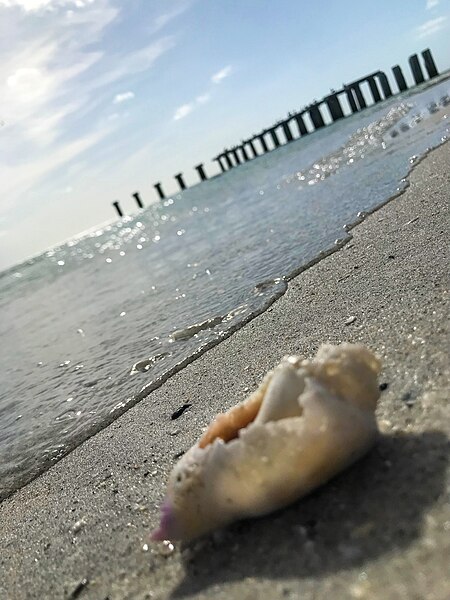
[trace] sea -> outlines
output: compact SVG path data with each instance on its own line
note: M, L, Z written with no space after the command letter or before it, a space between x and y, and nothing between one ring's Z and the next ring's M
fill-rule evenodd
M141 211L78 236L0 274L0 363L3 381L0 387L0 499L7 497L138 402L177 371L263 311L286 291L289 279L347 241L353 225L406 188L408 172L421 157L448 138L450 126L450 80L396 96L164 200L154 203Z

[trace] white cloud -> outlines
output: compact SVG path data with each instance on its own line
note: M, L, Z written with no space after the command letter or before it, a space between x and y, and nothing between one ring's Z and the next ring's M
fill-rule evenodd
M46 101L62 92L62 86L88 69L98 61L102 56L100 52L82 54L73 52L72 57L73 61L71 65L57 67L50 65L54 60L58 52L56 44L51 43L29 47L4 67L0 67L0 73L6 81L6 91L10 93L15 103L36 105L38 101ZM27 66L18 66L22 64Z
M427 21L420 26L415 29L416 37L420 39L421 38L427 37L434 34L442 29L446 26L447 16L442 16Z
M111 5L109 0L93 0L85 10L66 10L63 16L64 18L62 22L66 29L72 30L76 27L80 28L81 37L86 40L90 38L92 43L97 41L109 24L116 20L120 13L119 9Z
M0 140L0 152L6 151L10 161L16 156L18 162L37 151L36 161L42 148L53 143L64 134L67 142L76 140L80 133L72 125L73 118L80 122L95 110L99 110L106 100L101 88L151 68L159 56L174 45L173 37L163 37L131 53L121 51L114 55L92 50L93 45L100 40L106 30L119 14L119 10L111 5L111 0L0 0L0 9L5 26L4 30L2 60L0 64L0 77L1 119L8 131L8 143L4 134ZM63 6L74 6L74 11L48 12L44 26L37 26L29 12ZM117 104L129 100L135 95L127 91L114 96L113 103ZM25 12L1 10L5 7L21 7ZM98 118L100 123L106 118L104 114ZM118 120L116 127L121 127Z
M30 138L39 145L51 143L63 131L68 116L85 106L90 100L88 93L77 85L77 78L94 66L103 58L102 52L90 49L103 31L118 16L118 10L109 6L109 0L70 0L70 4L82 10L76 10L74 20L68 23L66 13L49 12L44 25L37 25L31 12L69 4L69 0L0 0L0 11L2 6L22 8L24 12L12 11L1 11L4 24L4 49L0 66L0 96L2 100L2 116L8 128L13 128L9 133L10 145L9 154L16 150L19 155L23 154L20 144L25 144L26 154L31 152L28 142Z
M203 104L208 102L211 98L211 94L209 93L204 93L206 94L202 94L196 97L196 102L200 104Z
M8 209L14 204L15 198L19 197L24 194L36 184L41 179L59 167L78 156L91 147L96 144L108 134L109 130L105 128L104 130L91 133L76 140L56 147L49 153L44 155L37 159L27 160L22 161L20 165L3 165L0 170L1 179L3 183L2 190L3 210Z
M126 77L143 72L151 68L158 58L175 46L175 38L172 36L165 36L134 52L127 53L125 56L120 56L120 64L108 70L101 76L96 79L94 83L95 87L105 86Z
M16 127L14 139L16 144L21 137L25 139L33 138L39 142L39 131L43 136L42 142L47 142L55 138L65 118L77 110L87 100L83 94L69 94L73 80L94 65L102 57L101 53L82 53L78 51L72 51L70 57L72 64L55 66L54 62L58 55L58 43L42 38L29 41L24 50L6 55L0 66L0 95L2 99L2 116L8 127Z
M74 113L79 109L80 105L77 101L66 105L60 109L51 111L38 116L34 116L29 119L27 129L24 134L35 142L40 145L46 146L52 143L57 139L59 130L61 129L63 122L68 116Z
M113 100L113 104L119 104L125 102L134 98L135 94L131 91L130 91L125 92L116 94Z
M232 66L228 65L212 75L211 80L213 83L217 84L227 77L232 73Z
M434 8L439 4L439 0L427 0L426 5L426 9L429 10Z
M175 114L174 112L173 120L179 120L185 117L193 111L199 105L205 104L205 103L209 102L211 98L211 94L208 92L200 95L196 97L194 101L185 104L176 109Z
M171 21L185 12L190 6L191 2L181 2L179 5L166 12L161 14L155 18L154 23L153 31L156 31L164 27Z
M40 97L45 96L51 84L50 79L46 77L44 72L37 68L31 67L21 67L6 79L6 85L13 93L15 97L19 102L32 103L38 101Z
M187 116L187 115L191 113L194 108L194 104L192 103L187 103L177 108L174 114L173 119L174 120L179 120Z
M36 12L44 10L52 11L58 8L69 6L73 6L77 8L83 8L95 2L97 0L0 0L0 5L8 8L19 7L26 12Z
M175 114L174 112L173 120L179 120L185 117L189 114L200 105L204 104L210 101L212 96L211 91L207 91L204 93L199 95L192 101L183 105L176 109ZM232 73L232 66L228 65L217 72L211 76L210 81L214 84L218 84Z

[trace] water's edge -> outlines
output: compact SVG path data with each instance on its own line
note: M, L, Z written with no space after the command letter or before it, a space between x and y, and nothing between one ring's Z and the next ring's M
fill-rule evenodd
M258 308L246 316L240 322L233 325L218 338L211 340L151 382L143 386L140 391L133 396L117 404L107 417L100 424L92 425L86 429L83 438L76 441L58 457L58 462L90 438L105 429L126 412L161 386L170 378L211 349L232 335L264 312L281 297L285 294L288 288L288 283L304 272L332 254L340 250L352 240L353 236L350 232L370 215L375 213L387 204L403 195L410 186L410 178L417 166L433 152L450 140L444 138L440 143L428 149L411 164L406 174L399 179L399 185L403 184L401 188L376 206L364 212L346 227L346 236L338 240L330 247L319 252L317 256L308 262L300 266L281 278L282 286ZM0 495L0 503L4 500L11 497L19 490L55 465L54 460L47 460L30 477L29 473L18 479L16 488Z

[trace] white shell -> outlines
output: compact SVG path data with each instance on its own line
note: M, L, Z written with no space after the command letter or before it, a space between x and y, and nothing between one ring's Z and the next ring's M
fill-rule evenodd
M381 364L370 351L361 345L344 343L339 346L323 345L312 361L288 356L272 371L268 373L255 393L223 415L219 415L199 442L186 453L175 466L170 476L159 529L153 533L153 539L191 539L239 519L263 515L289 504L313 490L362 456L375 442L378 431L374 413L379 393L377 379ZM248 423L247 413L254 416ZM227 441L218 437L228 428L223 436ZM238 426L242 417L244 426Z

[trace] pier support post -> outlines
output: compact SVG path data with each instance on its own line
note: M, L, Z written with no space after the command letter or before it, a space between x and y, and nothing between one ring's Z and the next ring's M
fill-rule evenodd
M203 181L207 180L207 177L205 172L203 163L200 163L200 164L194 167L198 173L201 181Z
M343 89L345 91L350 108L353 114L359 111L358 106L356 102L355 95L353 88L345 85Z
M325 126L325 122L324 121L318 105L314 104L308 109L314 128L317 129L321 128Z
M239 156L237 152L237 148L233 148L231 151L232 154L235 160L236 164L236 166L241 164L241 161Z
M367 106L364 96L359 85L360 84L354 84L352 87L353 91L354 91L359 108L361 110L365 109Z
M269 151L269 149L267 145L266 141L264 137L264 134L261 134L258 138L261 144L264 153Z
M427 49L422 52L422 56L424 61L426 70L430 79L435 77L439 75L438 71L431 52L430 49Z
M120 206L118 201L115 201L112 203L117 212L119 217L123 217L123 213Z
M219 164L219 165L221 169L222 173L226 172L226 169L222 161L223 155L221 155L213 159Z
M249 145L255 158L259 155L253 142L255 138L247 140L247 142Z
M288 121L286 121L282 123L282 125L283 131L286 138L286 140L288 143L293 141L294 140Z
M377 103L381 102L382 98L376 81L374 77L368 77L366 81L368 82L369 86L374 102Z
M163 191L161 183L158 182L158 183L154 185L154 187L156 190L160 199L165 199L165 195Z
M136 192L131 195L135 198L137 204L140 209L144 208L142 201L138 192Z
M245 161L249 161L250 159L250 158L245 148L245 142L243 142L243 143L239 148L241 151L243 158Z
M417 54L409 56L409 63L413 76L414 80L417 85L423 83L425 80L419 61Z
M408 87L401 68L399 65L395 65L392 69L396 82L397 85L400 92L407 91Z
M387 98L392 96L393 95L391 87L388 79L384 72L380 71L377 75L380 84L383 92L384 98Z
M174 177L177 181L180 187L181 191L185 190L187 186L186 185L183 179L183 174L181 173L177 174Z
M232 169L234 166L231 160L229 153L229 151L227 151L224 156L225 158L226 163L229 169Z
M344 118L344 114L338 98L337 94L331 94L325 98L326 103L328 107L332 120L335 121Z
M276 149L278 147L281 145L278 137L275 131L275 129L270 129L269 131Z
M308 135L308 131L305 123L303 118L303 114L301 113L296 113L295 118L299 131L300 136Z

